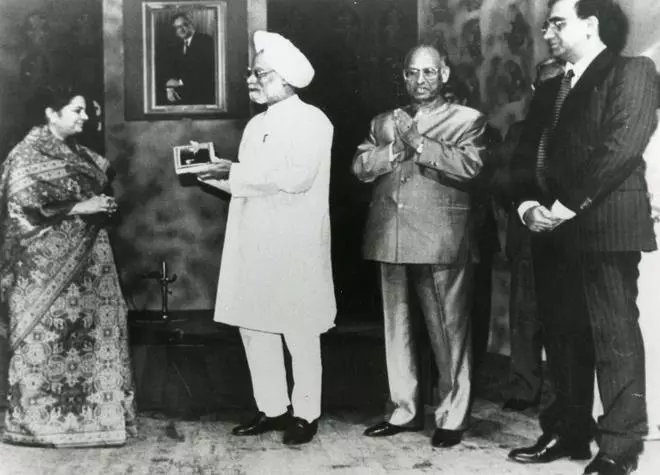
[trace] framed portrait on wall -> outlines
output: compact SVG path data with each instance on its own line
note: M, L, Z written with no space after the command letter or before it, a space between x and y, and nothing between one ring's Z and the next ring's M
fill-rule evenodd
M144 91L143 109L145 113L175 113L215 111L226 112L226 80L225 76L226 26L227 21L226 0L207 0L188 4L177 1L148 1L142 4L142 22L144 61L143 65Z
M175 119L190 117L206 118L243 117L249 112L246 90L242 74L248 59L246 0L128 0L124 3L125 21L125 68L126 120Z

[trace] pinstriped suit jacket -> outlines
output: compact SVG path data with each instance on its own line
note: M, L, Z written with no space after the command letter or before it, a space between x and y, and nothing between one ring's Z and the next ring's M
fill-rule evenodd
M647 144L656 127L656 110L659 85L654 65L650 59L621 57L605 49L590 65L565 100L547 157L548 194L543 194L535 184L534 175L536 156L530 156L529 140L538 145L542 129L551 116L551 111L561 78L551 79L539 87L531 105L523 141L515 153L514 160L517 202L535 199L548 206L557 200L577 213L576 217L562 224L546 237L568 249L579 251L647 251L656 249L642 155Z

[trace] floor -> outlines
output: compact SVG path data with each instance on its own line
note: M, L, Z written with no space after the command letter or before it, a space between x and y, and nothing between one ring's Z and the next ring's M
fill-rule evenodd
M318 436L308 445L292 448L282 445L278 433L265 434L257 437L239 438L228 435L230 428L237 422L236 415L216 415L218 420L190 421L175 421L154 417L141 417L141 433L122 448L94 449L43 449L0 445L1 475L35 475L188 474L192 475L295 474L420 474L424 473L467 474L532 474L549 475L580 474L587 463L564 460L541 466L524 466L507 461L506 454L509 449L532 441L536 435L536 424L531 414L505 413L493 402L480 400L476 404L471 428L461 445L448 449L433 449L429 442L430 429L424 433L405 433L386 439L370 439L360 435L366 424L376 421L376 417L337 413L326 416L321 423ZM660 442L649 442L638 473L648 475L660 473Z
M512 448L533 442L538 434L535 410L529 410L523 413L501 411L502 360L493 355L480 373L476 384L478 397L475 401L470 428L461 444L449 449L433 449L428 441L433 429L429 422L425 432L400 434L387 439L371 439L361 435L364 428L380 419L380 408L354 405L349 409L328 408L320 424L318 436L309 444L293 448L281 445L279 432L254 437L240 438L229 436L230 429L246 414L241 410L210 413L195 421L170 418L159 412L143 412L140 418L140 435L121 448L89 449L47 449L20 447L0 444L0 475L37 475L188 474L192 475L327 474L408 474L439 473L455 475L541 474L548 475L581 474L586 463L563 460L541 466L525 466L507 461L506 454ZM655 475L660 473L660 442L648 442L637 475Z

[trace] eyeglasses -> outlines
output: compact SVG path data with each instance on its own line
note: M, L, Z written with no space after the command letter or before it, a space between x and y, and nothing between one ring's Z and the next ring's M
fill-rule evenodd
M412 68L406 68L403 72L405 79L416 79L420 74L426 79L433 79L437 78L439 73L439 69L435 68L424 68L420 69Z
M567 24L567 20L565 19L551 18L544 22L541 28L541 32L545 35L550 30L555 33L559 33L565 28Z
M253 76L258 80L260 80L264 78L269 74L275 71L273 70L264 70L258 69L252 70L251 68L247 68L245 72L245 79L247 79Z

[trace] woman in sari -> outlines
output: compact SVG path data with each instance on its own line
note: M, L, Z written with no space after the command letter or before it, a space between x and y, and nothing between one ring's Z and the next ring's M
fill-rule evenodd
M50 88L37 93L42 125L35 126L11 152L0 168L0 301L9 321L9 339L11 350L4 441L19 444L66 447L122 445L136 430L132 379L127 340L127 307L121 291L117 272L105 225L117 208L114 198L105 195L109 161L76 142L74 136L81 132L87 119L85 96L69 88Z

